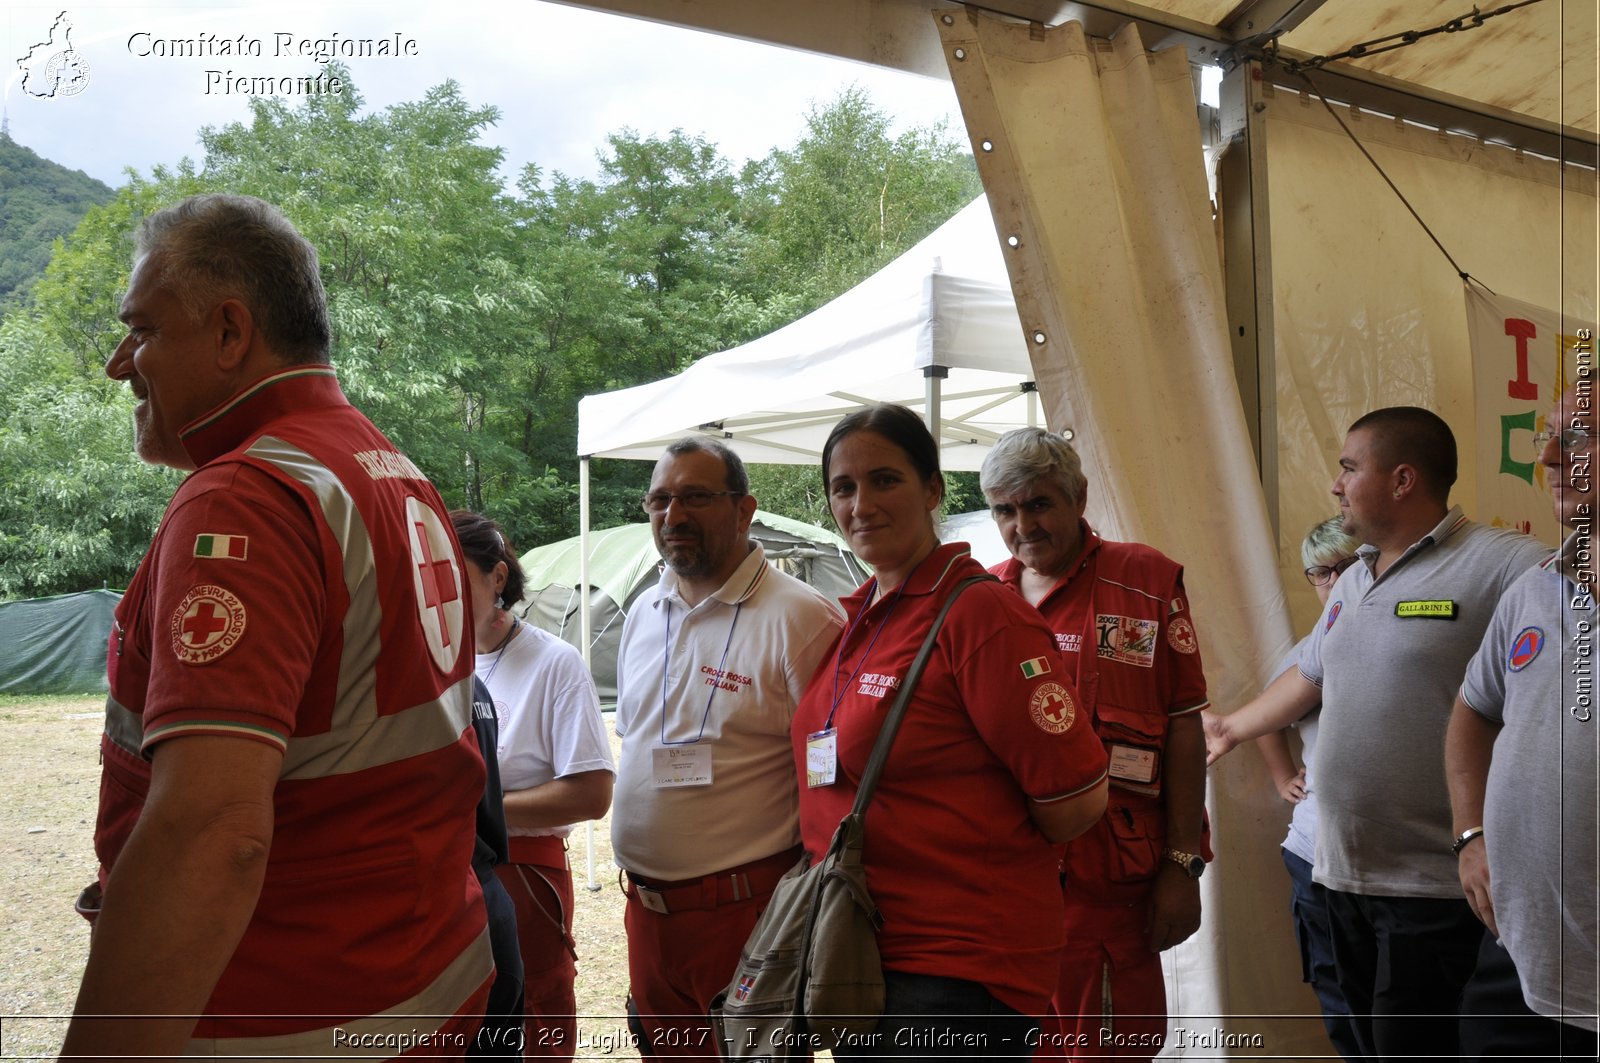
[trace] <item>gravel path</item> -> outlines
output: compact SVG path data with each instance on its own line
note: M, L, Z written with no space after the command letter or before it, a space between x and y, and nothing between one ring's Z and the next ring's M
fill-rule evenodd
M95 875L92 835L99 776L98 747L103 718L103 699L0 698L0 745L7 750L3 805L0 809L0 1029L0 1059L53 1058L59 1047L87 954L88 926L71 905L76 895ZM608 819L594 826L596 891L586 889L587 840L582 826L573 832L569 854L576 880L575 934L581 959L577 987L581 1059L638 1059L626 1039L622 1008L627 982L621 896L611 858Z

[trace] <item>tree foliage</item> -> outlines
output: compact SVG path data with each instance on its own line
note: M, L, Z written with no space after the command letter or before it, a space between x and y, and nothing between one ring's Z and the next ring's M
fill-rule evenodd
M333 358L348 396L432 477L449 503L491 512L524 548L577 532L577 401L582 395L647 382L679 371L700 357L764 334L850 287L945 220L979 190L971 161L940 128L891 136L888 120L859 89L812 109L802 140L736 171L712 143L680 131L657 138L622 129L606 140L593 181L527 168L508 190L500 175L502 152L487 146L498 112L469 103L452 81L414 101L370 112L354 89L298 102L256 98L248 121L200 131L203 159L136 175L57 245L30 298L0 323L0 466L13 490L0 503L0 596L36 595L127 581L175 483L175 474L141 465L131 453L127 389L106 380L100 370L123 333L115 312L131 266L131 234L142 216L195 192L224 191L260 196L279 205L319 250L334 332ZM637 500L651 473L645 462L594 462L591 507L596 526L637 519ZM827 513L816 472L808 468L756 474L765 506L812 519Z
M0 132L0 307L16 305L48 264L55 241L71 233L89 207L109 201L114 192L100 181L45 159Z

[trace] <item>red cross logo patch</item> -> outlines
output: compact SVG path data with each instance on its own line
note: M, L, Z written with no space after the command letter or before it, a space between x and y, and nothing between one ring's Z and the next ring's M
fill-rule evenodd
M1075 718L1075 705L1069 690L1059 682L1049 681L1040 684L1035 688L1030 705L1030 714L1033 721L1041 730L1051 734L1061 734L1070 729Z
M1198 649L1197 637L1193 627L1187 617L1179 617L1168 625L1167 638L1172 648L1184 654L1195 654Z
M246 629L247 615L242 601L231 592L217 585L201 584L191 589L178 604L168 625L174 654L181 662L192 665L208 664L232 649L239 641Z
M443 673L451 670L461 649L464 632L464 612L463 576L456 564L454 540L442 521L432 508L417 498L408 496L406 500L406 532L412 558L412 576L420 623L434 663Z

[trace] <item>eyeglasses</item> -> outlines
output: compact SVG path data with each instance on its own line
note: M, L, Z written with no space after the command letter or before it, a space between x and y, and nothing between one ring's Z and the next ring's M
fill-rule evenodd
M693 490L676 494L660 491L651 492L642 497L641 506L646 513L653 514L665 512L675 500L685 509L696 511L706 509L716 497L743 497L744 492Z
M1580 428L1571 428L1556 432L1548 430L1533 435L1533 441L1536 452L1542 452L1551 439L1559 439L1560 451L1569 452L1585 447L1594 437L1588 430Z
M1309 583L1316 588L1327 584L1335 579L1359 559L1353 555L1341 560L1330 566L1326 565L1314 565L1305 569L1304 574Z

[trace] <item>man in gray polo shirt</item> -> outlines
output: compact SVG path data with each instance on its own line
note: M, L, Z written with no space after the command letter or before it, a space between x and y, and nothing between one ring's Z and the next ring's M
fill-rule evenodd
M1341 470L1333 485L1345 531L1363 541L1360 560L1339 579L1303 651L1299 670L1288 671L1239 712L1208 722L1208 749L1214 759L1242 741L1282 727L1322 702L1314 775L1320 780L1315 880L1327 887L1338 983L1350 1006L1358 1044L1368 1058L1455 1056L1459 997L1475 962L1482 929L1463 896L1451 850L1451 816L1443 766L1444 736L1455 691L1503 590L1547 552L1533 538L1473 523L1447 501L1457 468L1455 439L1442 418L1418 407L1392 407L1371 412L1351 425L1339 462Z
M1470 663L1450 721L1445 754L1461 880L1468 902L1488 928L1463 1002L1462 1051L1469 1056L1595 1058L1597 997L1596 819L1598 722L1595 718L1594 642L1599 621L1594 607L1595 455L1593 378L1586 374L1562 398L1539 442L1558 520L1572 531L1559 551L1518 579L1502 598L1481 646Z

